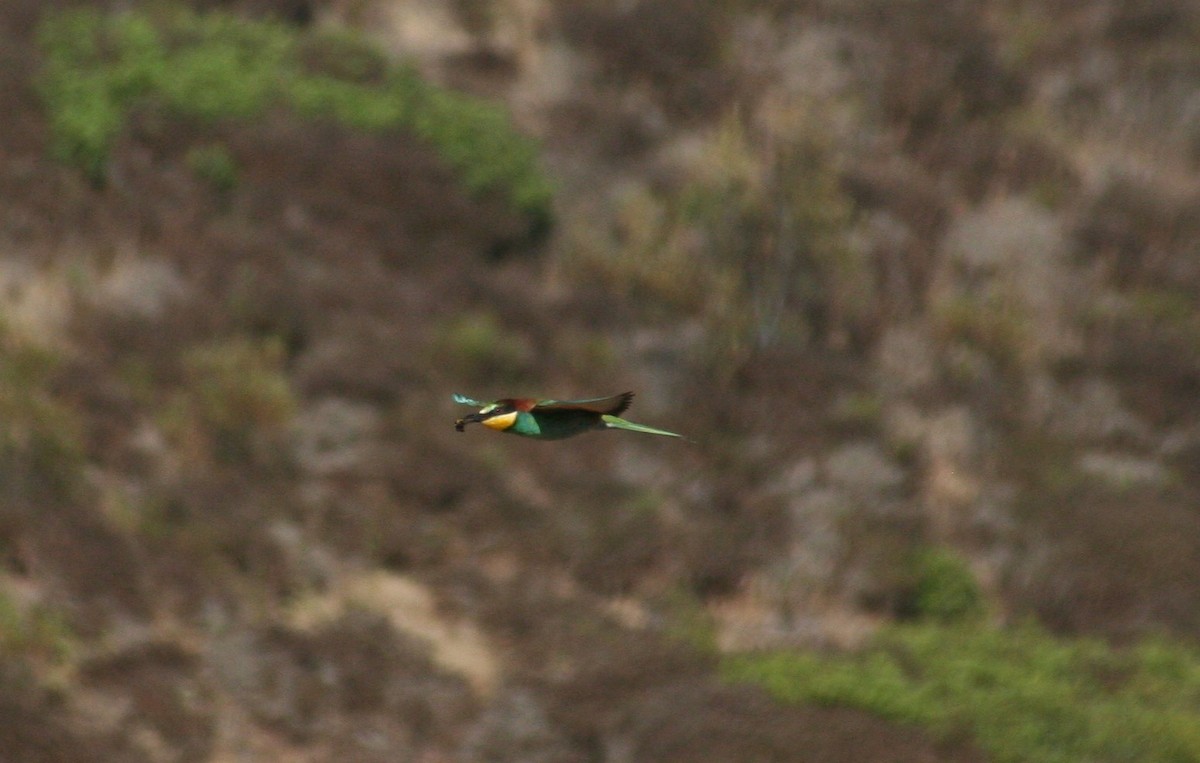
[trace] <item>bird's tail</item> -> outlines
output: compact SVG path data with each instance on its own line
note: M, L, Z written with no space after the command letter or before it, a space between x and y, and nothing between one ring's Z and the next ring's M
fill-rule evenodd
M617 416L607 414L600 416L606 428L620 429L625 430L650 434L681 438L686 439L683 435L635 423L621 418Z

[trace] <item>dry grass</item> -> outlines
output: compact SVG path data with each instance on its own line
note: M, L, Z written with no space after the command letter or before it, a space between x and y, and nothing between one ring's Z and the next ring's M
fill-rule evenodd
M825 759L979 760L970 741L940 741L862 710L784 706L756 690L722 685L711 650L754 618L756 644L803 641L806 633L852 636L896 617L1036 616L1056 630L1128 638L1148 630L1196 632L1196 290L1194 197L1156 174L1107 180L1086 165L1047 83L1080 84L1072 60L1090 46L1165 53L1163 18L1191 24L1179 3L1147 3L1091 28L1070 4L1049 4L1019 23L967 3L591 3L556 4L526 44L567 46L574 57L552 102L520 106L547 133L549 165L570 178L557 202L572 229L536 256L528 220L504 198L468 191L453 161L404 130L361 129L381 113L351 98L352 124L272 108L255 117L207 121L146 101L129 111L105 161L111 183L99 188L48 159L49 120L30 78L39 63L29 39L44 5L20 0L0 9L0 103L11 117L0 137L0 244L5 254L0 383L0 581L14 599L0 672L1 748L33 761L69 759L81 749L115 760L230 758L586 760L611 755L787 759L799 748ZM456 435L449 394L584 396L637 388L639 419L689 433L694 444L596 434L550 445L478 431ZM368 89L388 78L387 60L340 32L302 46L299 74ZM750 64L729 37L763 25L745 13L770 14L771 54L813 56L837 69L842 88L800 94L770 80L786 63ZM1155 481L1091 479L1116 463L1144 464ZM298 3L196 3L291 16ZM1094 411L1121 426L1063 429ZM314 11L354 16L353 3L313 3ZM522 91L520 61L497 81ZM1126 461L1080 460L1083 446ZM921 555L936 534L956 549ZM958 558L988 575L974 588ZM494 20L470 17L480 39Z

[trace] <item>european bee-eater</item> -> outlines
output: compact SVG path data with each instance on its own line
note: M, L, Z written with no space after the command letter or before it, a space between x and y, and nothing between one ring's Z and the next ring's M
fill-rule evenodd
M591 430L618 429L674 437L683 437L678 434L631 422L619 417L631 404L633 392L627 392L610 397L568 401L540 400L528 398L508 398L485 403L457 394L453 395L454 402L477 407L478 411L457 420L455 424L456 431L463 432L467 424L480 423L495 430L532 438L547 440L563 439Z

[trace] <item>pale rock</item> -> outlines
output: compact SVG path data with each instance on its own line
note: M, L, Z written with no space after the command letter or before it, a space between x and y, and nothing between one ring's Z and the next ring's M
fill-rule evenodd
M1008 349L1028 368L1035 368L1043 362L1079 354L1083 341L1073 322L1078 306L1073 298L1083 292L1082 274L1074 272L1070 265L1071 240L1062 220L1046 209L1030 201L1015 197L990 202L976 210L959 216L942 240L940 263L931 283L931 301L935 308L956 314L961 321L965 310L971 310L981 332L993 334L995 342L1010 342Z
M1170 480L1170 473L1167 468L1156 460L1140 457L1135 455L1092 451L1081 455L1077 462L1078 468L1085 474L1103 480L1113 487L1122 489L1166 486Z
M944 538L955 537L973 503L978 499L983 488L979 467L979 458L982 434L974 417L965 406L954 406L934 416L930 422L924 450L925 469L924 499L935 533Z
M824 464L825 477L830 484L859 494L863 493L876 495L893 493L902 488L906 477L904 470L885 454L877 442L863 441L845 445L829 455Z
M131 254L117 258L104 274L100 276L92 297L95 304L109 312L149 320L160 317L172 303L181 299L187 294L187 286L177 268L165 259Z
M885 394L891 396L910 394L927 387L935 381L938 367L934 346L925 328L916 324L902 324L887 327L878 344L875 363L878 389Z
M301 466L311 473L326 474L360 468L369 461L379 441L382 424L378 410L373 405L336 398L326 398L307 407L298 413L293 423L293 439L295 454Z

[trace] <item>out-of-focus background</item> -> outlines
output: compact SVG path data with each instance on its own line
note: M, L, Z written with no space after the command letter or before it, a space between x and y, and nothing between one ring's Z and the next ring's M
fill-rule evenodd
M97 2L4 0L0 19L0 761L490 761L1200 761L1200 7L1189 0L625 0L228 0ZM688 434L692 443L618 432L540 444L475 428L456 435L450 395L590 397L636 390L630 419Z

